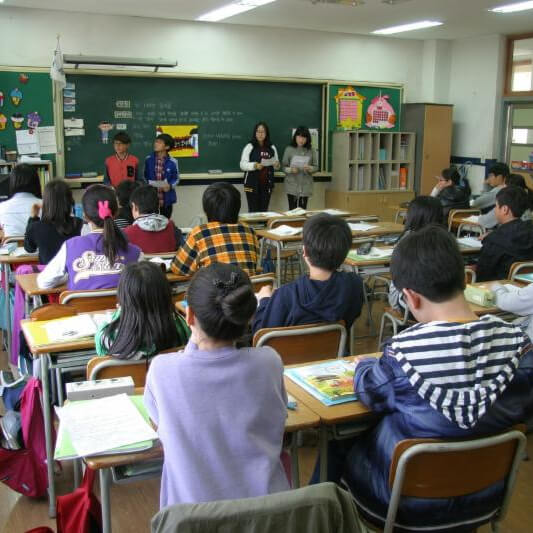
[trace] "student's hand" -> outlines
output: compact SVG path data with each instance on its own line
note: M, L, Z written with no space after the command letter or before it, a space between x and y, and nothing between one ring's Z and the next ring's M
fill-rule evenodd
M271 297L273 293L273 289L271 285L264 285L256 294L256 296L259 302L262 298L269 298Z
M164 191L162 192L168 192L170 189L171 188L169 184L167 183L165 184L160 188Z
M254 165L256 170L260 170L263 168L263 164L262 166L261 164L256 162Z
M308 165L305 165L303 168L304 171L308 173L310 173L312 169L312 167Z
M478 239L479 241L483 241L486 236L487 236L489 232L485 232L480 235L479 235Z
M296 167L291 167L290 169L291 173L296 174L298 173L299 169Z
M31 208L31 212L30 214L32 218L38 217L40 212L41 206L38 204L33 204Z
M273 164L275 170L279 170L280 166L280 165L279 161L274 162L274 166Z

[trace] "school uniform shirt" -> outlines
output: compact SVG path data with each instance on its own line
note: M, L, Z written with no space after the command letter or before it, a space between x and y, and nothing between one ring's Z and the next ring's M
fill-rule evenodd
M282 160L282 164L285 175L284 183L286 193L298 197L308 197L312 196L313 186L313 175L318 169L318 164L315 151L309 148L299 147L295 147L291 145L286 147ZM301 168L296 174L291 172L291 168L290 163L294 156L301 156L308 157L309 161L308 166L312 168L307 172Z
M490 314L477 320L465 323L437 321L417 324L394 337L381 358L360 360L355 370L354 387L360 400L376 414L381 414L383 418L373 429L357 438L346 460L344 476L363 515L374 517L374 521L384 521L391 493L388 480L392 454L397 443L403 439L421 438L468 439L498 433L530 418L533 408L533 352L529 341L518 327ZM501 494L503 481L487 489L453 499L434 499L402 498L396 522L409 530L418 526L431 526L451 517L458 522L474 514L483 515ZM470 531L471 529L454 529L454 531Z
M482 246L477 265L476 272L476 277L477 281L488 281L506 279L512 264L519 261L528 261L533 260L533 222L515 219L499 226L485 237L482 242Z
M217 222L209 222L209 223L194 227L183 245L177 252L171 266L173 273L181 275L190 275L202 267L208 266L212 263L217 262L233 264L238 266L250 275L254 275L256 271L258 252L258 242L254 230L245 224L224 224Z
M66 283L69 290L91 290L117 287L120 275L125 266L130 263L139 261L143 259L143 254L137 246L129 244L126 250L120 250L114 264L110 265L103 251L103 239L102 230L95 230L85 236L75 237L66 241L61 247L57 254L37 277L37 283L40 288L50 288Z
M358 275L346 272L333 272L330 278L325 281L311 280L307 274L275 290L271 297L261 299L253 321L253 333L262 328L281 327L322 322L330 323L345 320L346 329L350 329L355 319L360 315L363 302L363 283Z
M174 223L162 215L156 214L140 215L132 224L123 230L129 242L136 245L145 253L154 253L173 252L178 249L181 243L181 231L175 227Z
M477 198L472 201L471 207L480 209L482 214L488 213L496 204L496 196L500 190L504 187L504 185L500 185L482 194Z
M160 498L160 508L179 503L195 503L219 500L248 498L287 490L289 486L280 458L285 422L287 416L286 397L283 381L283 365L278 354L270 347L236 349L233 345L205 352L190 340L183 352L159 355L151 363L147 377L143 401L155 425L165 451Z
M104 184L110 184L115 188L123 181L128 180L133 181L138 179L138 166L139 162L137 157L129 153L122 159L116 153L106 158L105 163L106 172L104 178Z
M449 212L453 209L469 209L469 196L467 192L464 188L455 185L451 185L440 190L436 196L442 205L444 221L448 219Z
M28 219L31 213L31 209L34 204L41 205L42 200L30 193L24 192L15 193L10 199L0 203L0 225L3 230L4 237L17 236L24 236Z
M72 230L67 234L59 233L56 227L50 223L41 221L39 217L29 217L24 242L24 249L31 254L38 250L39 256L39 264L46 265L57 253L64 242L72 237L79 236L84 222L79 217L73 217L73 223Z
M158 189L158 193L161 199L161 205L165 207L176 203L177 197L175 188L179 182L179 172L178 163L176 159L167 155L166 157L162 159L157 157L155 152L145 158L144 175L144 179L149 185L156 186L156 182L165 180L170 187L169 191L163 192ZM161 166L160 172L156 172L158 164Z

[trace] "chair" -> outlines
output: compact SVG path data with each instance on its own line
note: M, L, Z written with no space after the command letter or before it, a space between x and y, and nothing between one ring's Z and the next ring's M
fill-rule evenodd
M533 273L533 262L516 262L512 264L509 270L508 278L513 281L516 279L517 275L522 274L528 274Z
M250 276L250 281L251 281L254 292L258 291L264 286L270 285L275 288L277 284L277 281L274 273L267 273L265 274L259 274Z
M406 305L403 311L395 309L391 307L386 307L382 316L380 326L377 349L380 350L382 345L386 321L390 321L393 331L391 336L395 336L398 332L398 328L407 325L411 322L414 324L414 320L410 319L409 309Z
M375 517L378 522L384 522L383 533L392 533L394 527L402 527L395 522L399 505L402 497L425 498L454 498L478 492L491 486L500 481L505 479L505 487L501 501L492 509L478 516L474 515L461 524L451 515L448 523L430 526L417 526L417 531L427 531L448 529L452 532L462 525L470 527L473 531L483 524L490 523L493 531L498 531L500 523L504 518L508 508L519 465L524 456L526 443L526 438L522 430L523 426L498 435L463 441L454 441L430 439L407 439L397 443L392 458L389 474L389 483L391 494L386 519ZM364 519L369 520L368 512Z
M52 303L50 304L44 304L32 310L29 316L30 320L37 321L50 320L72 316L78 314L77 308L69 304L60 304Z
M109 289L70 291L63 291L59 297L59 303L64 304L69 304L76 308L78 313L83 313L90 312L113 309L116 307L117 299L117 288Z
M459 225L459 220L472 215L479 215L480 213L479 209L451 209L448 214L448 231L452 231L453 227Z
M122 360L109 355L102 357L94 357L89 360L87 364L86 375L88 380L109 379L119 377L131 376L135 387L144 387L149 364L149 360Z
M272 328L264 328L257 331L254 336L252 345L256 347L269 346L276 350L282 358L284 365L306 363L334 357L340 357L344 356L347 335L344 321L333 323L321 323L295 326Z
M3 239L2 244L3 245L11 243L16 243L18 247L19 246L24 246L24 241L25 237L23 236L8 236Z
M476 274L475 270L471 269L472 268L465 267L465 284L471 284L476 282Z

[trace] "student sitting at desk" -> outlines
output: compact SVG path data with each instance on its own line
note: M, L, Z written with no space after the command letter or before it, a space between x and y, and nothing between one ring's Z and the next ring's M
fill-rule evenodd
M431 196L438 198L442 206L444 219L447 220L449 212L453 209L469 209L470 188L460 187L460 174L454 167L444 169L438 179L438 183L431 192Z
M174 223L163 215L158 213L159 209L159 203L157 191L152 187L146 185L140 187L133 191L130 200L134 223L123 230L129 242L138 246L145 253L151 254L176 251L182 243L182 235L180 230L175 227Z
M147 377L144 402L157 431L165 452L160 497L160 508L179 503L196 503L216 500L254 497L290 489L280 458L285 422L287 415L282 363L278 354L270 347L236 349L235 342L245 331L256 307L256 299L249 279L243 271L234 265L215 263L196 272L189 287L186 319L192 331L192 335L183 353L162 354L153 359Z
M141 181L135 181L125 180L115 189L119 207L115 220L115 224L122 229L132 224L134 219L131 210L130 201L131 195L135 189L141 186Z
M118 307L109 323L102 326L94 337L97 356L112 355L121 359L137 360L153 356L159 352L185 345L190 335L190 331L184 320L175 310L172 300L170 286L159 265L148 261L128 264L120 276L117 295Z
M173 272L180 275L190 275L199 269L215 262L229 263L237 265L250 275L255 274L258 255L258 242L254 230L247 225L238 223L238 216L241 205L240 193L233 185L223 182L211 184L204 192L202 202L204 211L207 217L208 223L193 227L184 244L177 252L171 266Z
M142 251L136 246L130 245L121 231L116 226L112 217L119 209L113 188L102 185L92 185L85 191L82 201L84 216L88 221L91 230L89 234L67 240L61 247L56 255L38 276L37 281L38 286L44 289L54 287L67 282L68 290L90 290L117 287L120 274L126 264L142 260Z
M478 318L471 310L463 295L464 283L464 264L454 237L440 227L428 227L405 237L397 246L392 256L391 273L395 284L403 293L410 310L419 323L395 336L380 358L363 359L356 365L354 387L361 402L383 417L376 427L354 441L345 463L344 477L363 516L372 516L372 522L384 522L390 497L389 474L392 453L397 443L404 439L427 438L468 439L497 433L526 420L533 410L533 352L529 340L518 327L491 315ZM486 490L453 499L433 499L401 498L397 521L408 530L421 526L429 526L451 516L458 523L468 516L473 507L479 516L502 490L503 482ZM468 524L453 529L454 532L472 531L472 524Z
M499 226L496 230L492 231L483 238L483 244L477 265L476 274L477 281L488 281L506 279L513 262L533 260L533 222L520 220L527 207L527 195L523 190L517 187L508 186L502 189L497 193L495 213Z
M30 253L39 252L39 263L44 266L55 256L64 242L72 237L79 236L84 222L79 218L72 215L74 203L70 186L64 180L56 179L47 183L43 190L42 211L42 217L39 219L40 204L33 204L31 215L28 221L25 234L24 245L25 250Z
M28 219L30 217L32 205L41 203L41 188L38 174L35 166L27 164L17 164L10 173L9 183L10 199L0 203L0 237L20 236L24 236Z
M491 211L495 205L496 201L496 196L501 189L505 186L505 181L509 174L509 167L504 163L497 162L490 168L485 182L489 189L471 202L471 207L480 209L482 215Z
M284 285L273 292L271 286L263 286L256 296L260 302L253 321L253 331L263 328L289 326L321 322L336 322L343 319L349 331L355 319L360 315L363 302L363 285L359 276L353 273L337 271L345 260L352 243L351 231L346 221L339 217L323 213L312 216L306 221L303 228L303 257L309 268L309 275L304 275L295 281Z

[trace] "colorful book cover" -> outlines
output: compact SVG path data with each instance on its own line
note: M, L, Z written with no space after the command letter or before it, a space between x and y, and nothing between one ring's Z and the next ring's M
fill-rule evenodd
M339 360L293 368L286 369L285 373L289 378L323 403L329 406L356 400L353 381L356 363L347 360L339 359Z

